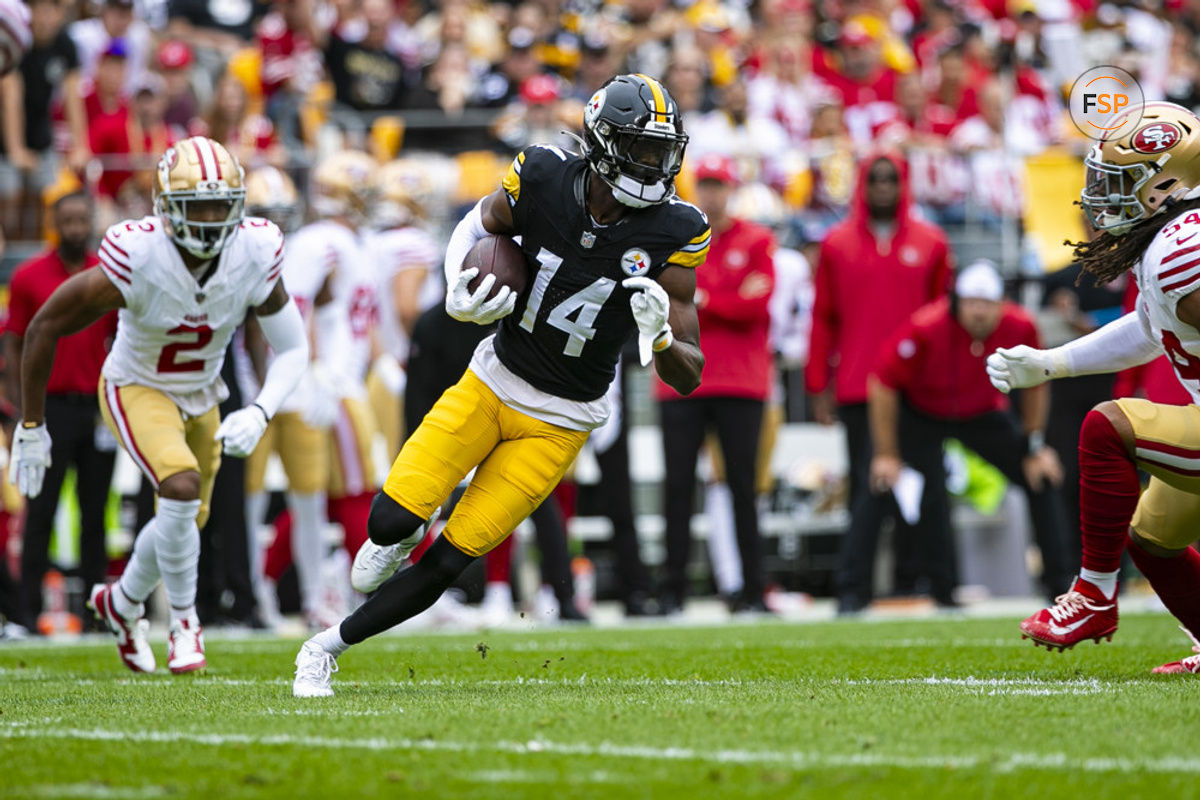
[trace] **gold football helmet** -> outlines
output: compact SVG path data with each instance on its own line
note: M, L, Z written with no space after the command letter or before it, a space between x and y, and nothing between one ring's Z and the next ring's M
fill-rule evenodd
M247 175L245 181L247 213L253 216L264 217L275 223L286 233L293 231L299 227L301 215L301 199L293 181L284 171L271 166L265 166L254 170Z
M167 149L158 163L154 178L154 211L163 219L167 232L179 247L202 259L215 258L237 230L244 218L245 191L243 170L235 158L219 143L200 135L183 140Z
M314 170L312 178L312 208L319 217L345 216L357 223L365 222L376 195L378 163L363 151L348 150L339 152L320 162Z
M1166 102L1145 103L1140 121L1132 126L1122 125L1094 147L1085 159L1086 181L1081 196L1081 204L1094 228L1118 235L1125 233L1132 225L1165 209L1169 201L1176 201L1189 197L1200 188L1200 119L1182 106ZM1133 109L1122 116L1137 114L1139 110Z
M429 205L434 193L433 183L428 173L417 160L409 158L390 161L378 171L378 200L374 207L372 218L373 223L381 228L399 227L412 224L427 218Z

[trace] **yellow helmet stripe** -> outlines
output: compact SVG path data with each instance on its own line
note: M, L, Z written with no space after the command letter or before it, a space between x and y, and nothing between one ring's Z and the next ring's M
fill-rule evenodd
M644 81L649 87L652 93L655 105L655 116L665 118L668 112L662 87L656 80L645 75L639 73L635 75Z

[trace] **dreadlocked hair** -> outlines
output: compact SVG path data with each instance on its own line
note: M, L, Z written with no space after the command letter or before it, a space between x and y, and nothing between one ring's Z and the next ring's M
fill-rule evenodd
M1200 207L1200 197L1177 203L1168 203L1164 208L1166 214L1157 213L1135 224L1123 236L1104 231L1090 241L1080 242L1063 241L1067 245L1073 247L1074 256L1082 268L1077 284L1085 272L1094 276L1097 285L1107 284L1133 267L1165 223L1167 218Z

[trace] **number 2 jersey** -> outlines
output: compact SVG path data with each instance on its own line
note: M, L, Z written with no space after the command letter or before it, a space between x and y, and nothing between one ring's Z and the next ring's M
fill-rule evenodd
M507 404L544 421L581 431L600 426L609 413L605 393L614 377L622 345L638 331L630 307L631 291L620 284L624 279L640 275L654 280L671 265L694 269L704 263L710 240L709 222L696 207L674 197L662 204L629 212L617 222L602 226L592 219L584 204L589 166L583 158L552 146L527 147L515 159L503 181L521 246L530 269L531 284L494 336L481 343L470 368Z
M265 302L281 274L284 238L276 225L264 219L247 217L219 254L216 268L202 287L192 275L158 217L149 216L139 220L119 223L109 228L98 250L102 269L124 297L125 306L119 311L117 334L101 373L114 385L138 384L162 391L190 416L198 416L226 398L229 391L219 376L228 343L249 309Z

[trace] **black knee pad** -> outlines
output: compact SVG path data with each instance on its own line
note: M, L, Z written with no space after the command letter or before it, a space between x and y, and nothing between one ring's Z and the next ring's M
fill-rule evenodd
M386 546L393 545L412 535L425 521L398 503L384 492L379 492L373 499L368 519L367 528L370 540L377 545Z

